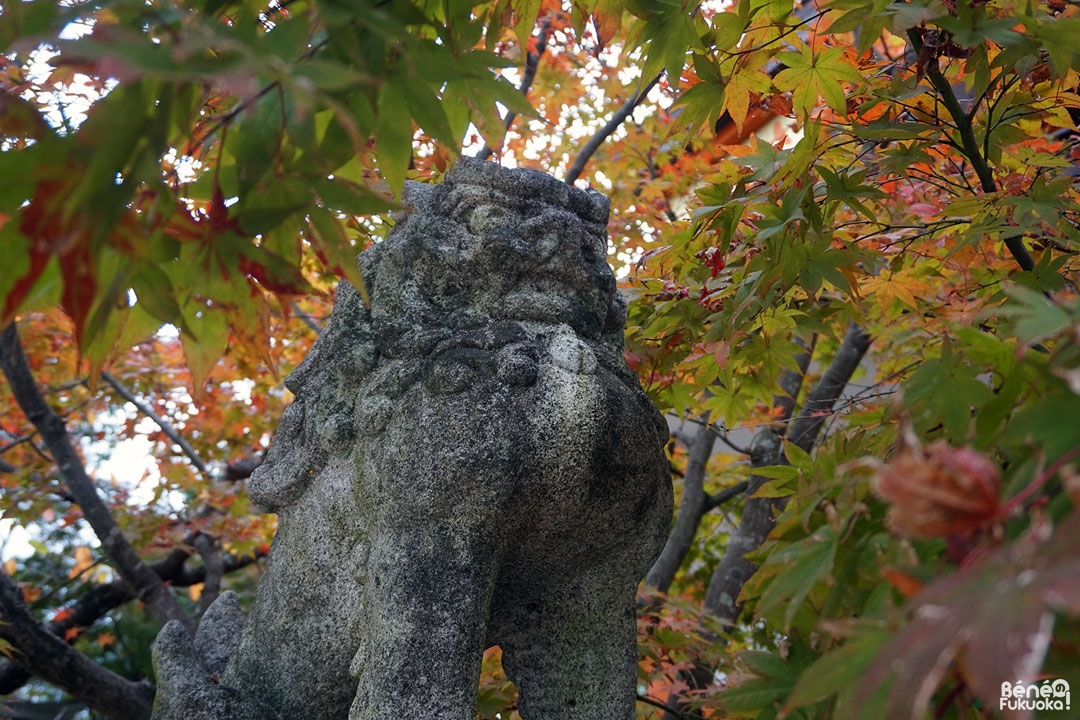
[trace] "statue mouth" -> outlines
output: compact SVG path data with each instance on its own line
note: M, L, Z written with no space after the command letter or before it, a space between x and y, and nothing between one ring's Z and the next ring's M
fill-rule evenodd
M570 326L581 335L593 338L598 337L604 323L604 317L595 309L587 298L569 288L563 289L555 289L545 286L527 285L505 295L492 312L492 316L500 319L547 324L565 324Z

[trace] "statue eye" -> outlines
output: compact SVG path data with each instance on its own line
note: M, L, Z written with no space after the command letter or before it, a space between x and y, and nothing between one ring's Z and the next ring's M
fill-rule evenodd
M582 251L583 257L587 260L605 259L607 255L607 247L605 239L594 234L586 232L582 240Z
M496 229L516 226L522 220L517 213L502 205L489 203L476 206L468 211L464 220L470 232L474 235L482 235Z

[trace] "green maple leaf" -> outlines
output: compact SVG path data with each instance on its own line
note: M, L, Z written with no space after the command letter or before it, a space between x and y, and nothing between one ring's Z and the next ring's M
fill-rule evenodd
M842 57L845 48L835 47L816 53L807 46L801 53L789 52L778 53L777 60L787 66L773 78L773 83L779 90L792 91L794 108L802 115L808 115L817 105L819 97L824 99L831 109L843 114L846 109L846 94L841 82L857 84L863 80L856 67Z

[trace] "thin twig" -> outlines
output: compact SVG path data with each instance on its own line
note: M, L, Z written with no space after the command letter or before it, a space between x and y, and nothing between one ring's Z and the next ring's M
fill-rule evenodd
M684 716L674 708L661 701L642 694L638 693L636 697L637 701L657 708L669 713L678 720L683 720Z
M972 120L964 110L950 84L940 70L935 60L925 64L926 77L937 92L943 104L954 122L960 138L961 151L970 163L979 179L981 188L985 194L995 193L997 189L992 170L983 155L975 135ZM1010 237L1005 239L1006 246L1022 270L1029 271L1034 269L1035 264L1021 237ZM907 34L914 50L919 54L923 48L923 42L918 30L912 27Z
M296 315L311 329L317 334L321 334L323 328L312 316L301 309L295 300L291 304L291 308Z
M546 50L549 30L551 25L551 20L549 16L541 22L536 52L527 52L525 70L518 90L523 96L527 96L536 76L540 59ZM508 108L504 119L505 129L509 130L517 116L516 112ZM494 150L486 143L476 156L479 159L486 160L494 154Z
M749 449L738 445L731 441L729 436L727 430L715 422L709 426L712 433L722 442L728 447L738 453L749 457L750 451Z
M119 395L129 402L161 428L167 437L179 446L184 454L188 457L194 467L203 475L209 475L209 469L190 444L176 429L168 420L158 415L148 404L144 402L114 376L107 371L102 371L101 376Z
M1059 472L1065 466L1080 456L1080 446L1076 446L1058 458L1054 463L1038 476L1026 487L1002 506L999 512L1000 517L1007 517L1019 508L1036 492Z
M728 433L732 430L725 427L722 421L708 424L708 428L717 438L731 449L740 454L750 456L750 450L733 443L730 439ZM690 441L689 435L684 440L677 431L673 431L673 435L685 445L689 447ZM688 421L698 425L704 425L702 418L687 418ZM748 425L750 426L740 426L734 429L750 429L758 426Z
M20 444L31 442L33 438L37 436L37 431L35 430L31 432L14 438L0 448L0 455L2 455Z
M216 123L208 129L198 143L202 147L207 141L219 131L228 125L243 112L255 105L261 99L270 93L276 91L280 85L280 81L276 80L263 87L254 95L239 104L231 110L218 118ZM311 59L319 51L329 43L329 38L312 46L301 56L301 60Z

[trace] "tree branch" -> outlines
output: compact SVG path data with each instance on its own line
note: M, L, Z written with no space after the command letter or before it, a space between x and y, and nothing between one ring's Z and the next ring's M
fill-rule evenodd
M707 514L726 502L740 495L745 494L749 487L750 481L743 481L739 483L715 494L708 496L704 504L703 512Z
M35 620L25 605L20 588L6 573L0 572L0 607L4 620L0 625L0 636L14 647L21 663L31 672L83 701L92 709L116 720L146 720L150 715L154 692L152 686L144 682L134 683L106 669L70 646Z
M842 342L828 369L804 404L798 416L792 424L787 435L788 439L802 449L809 453L813 447L822 426L868 350L871 338L863 328L851 323Z
M208 535L200 532L194 536L192 543L203 559L205 571L204 586L199 601L199 610L201 616L218 596L220 591L221 579L224 573L224 563L215 539Z
M715 422L709 426L711 430L719 440L732 450L740 454L748 456L750 455L749 449L740 446L731 441L727 430Z
M792 418L797 399L811 358L817 343L817 335L814 335L809 343L796 338L796 343L806 351L795 358L799 371L795 372L788 371L781 374L778 383L781 392L773 396L774 417L779 417L780 428ZM778 433L785 434L781 428Z
M63 421L46 402L33 376L19 340L17 327L13 321L0 335L0 366L6 376L15 400L44 440L65 481L69 491L101 543L103 550L121 577L145 604L153 617L162 624L174 619L182 623L185 628L192 629L192 620L180 607L175 598L156 573L140 559L100 497L74 446Z
M707 495L704 490L704 479L708 460L712 453L715 437L707 421L698 427L697 431L688 441L689 456L683 481L683 490L675 521L664 548L645 578L645 586L663 592L667 592L678 570L690 549L704 510Z
M48 631L59 638L63 638L68 629L89 627L111 610L134 598L133 594L121 581L96 586L80 597L78 601L69 608L70 612L62 614L60 619L48 623ZM0 696L12 693L27 683L33 675L32 671L14 661L0 662Z
M299 306L295 300L291 304L291 308L296 315L311 329L318 335L322 332L323 328L311 315L303 311Z
M101 376L119 395L129 402L161 428L167 437L180 447L182 451L189 459L194 467L205 476L209 476L209 470L198 454L190 444L167 419L161 417L146 403L140 399L114 376L106 371L102 371Z
M247 478L262 464L262 459L257 456L248 456L226 465L223 479L227 482L236 482Z
M774 526L776 513L785 506L782 498L751 498L745 503L741 520L710 580L704 603L706 611L732 625L742 611L738 599L744 585L757 569L747 558L746 554L760 547ZM862 328L851 324L830 366L787 431L788 440L809 453L815 443L826 415L835 403L869 347L870 338ZM774 405L782 410L777 422L756 433L751 449L751 468L757 468L788 463L783 448L783 429L790 418L810 361L811 343L806 352L796 358L799 369L786 371L779 382L784 393L774 397ZM704 687L712 681L714 669L710 667L697 667L680 675L690 688ZM674 692L667 700L686 717L697 719L701 717ZM759 475L752 475L745 490L751 495L769 479ZM676 714L666 712L663 720L675 720Z
M984 193L995 193L997 189L992 170L981 150L974 133L973 115L965 112L951 85L942 73L935 57L923 64L926 76L938 94L943 104L954 122L960 138L960 149L971 164L980 181L980 186ZM1006 246L1023 271L1031 271L1034 267L1034 262L1021 237L1014 236L1005 239ZM924 45L920 31L916 28L910 28L907 33L908 38L917 54L921 55Z
M636 697L637 701L665 711L665 714L670 714L677 720L683 720L683 715L673 708L659 700L650 697L642 694L638 693Z
M114 609L136 598L129 587L120 580L93 587L79 598L60 619L49 623L48 631L61 638L73 627L89 628ZM186 569L185 563L190 556L190 551L178 547L162 559L149 564L150 568L173 587L189 587L207 580L208 568L204 565ZM33 674L15 661L0 662L0 696L12 693L29 681ZM246 567L266 556L264 552L258 551L252 555L238 556L227 554L222 558L221 574L226 575Z
M708 612L732 624L742 610L737 600L744 584L756 570L756 566L745 558L745 554L759 548L774 526L775 516L785 505L783 498L752 498L746 501L742 519L710 581L704 605ZM832 362L788 430L787 439L808 453L812 450L825 419L868 349L870 338L861 327L851 324ZM774 427L757 434L752 448L751 467L756 468L787 463L780 431ZM790 370L781 384L790 398L798 395L792 376L797 374ZM769 478L752 474L747 492L752 496ZM800 356L801 379L809 362L809 353ZM792 406L784 404L784 408L790 418Z
M534 81L538 68L539 60L546 50L549 30L551 25L551 18L545 18L540 25L540 33L538 37L536 52L527 52L525 70L518 88L522 95L527 95ZM476 156L479 159L486 160L494 154L494 150L486 143ZM504 120L506 130L509 130L518 114L512 110L507 109L507 114Z
M575 158L565 177L566 184L572 184L579 178L588 162L603 143L625 120L642 101L661 78L662 73L655 77L637 94L626 101L620 109L616 111L606 124L591 137Z
M201 146L205 145L209 139L230 125L239 115L253 107L258 101L272 92L277 91L280 86L280 80L275 80L262 87L258 92L239 103L226 113L215 118L209 118L216 121L196 142ZM300 60L306 60L312 58L330 42L326 39L313 45L302 54Z

